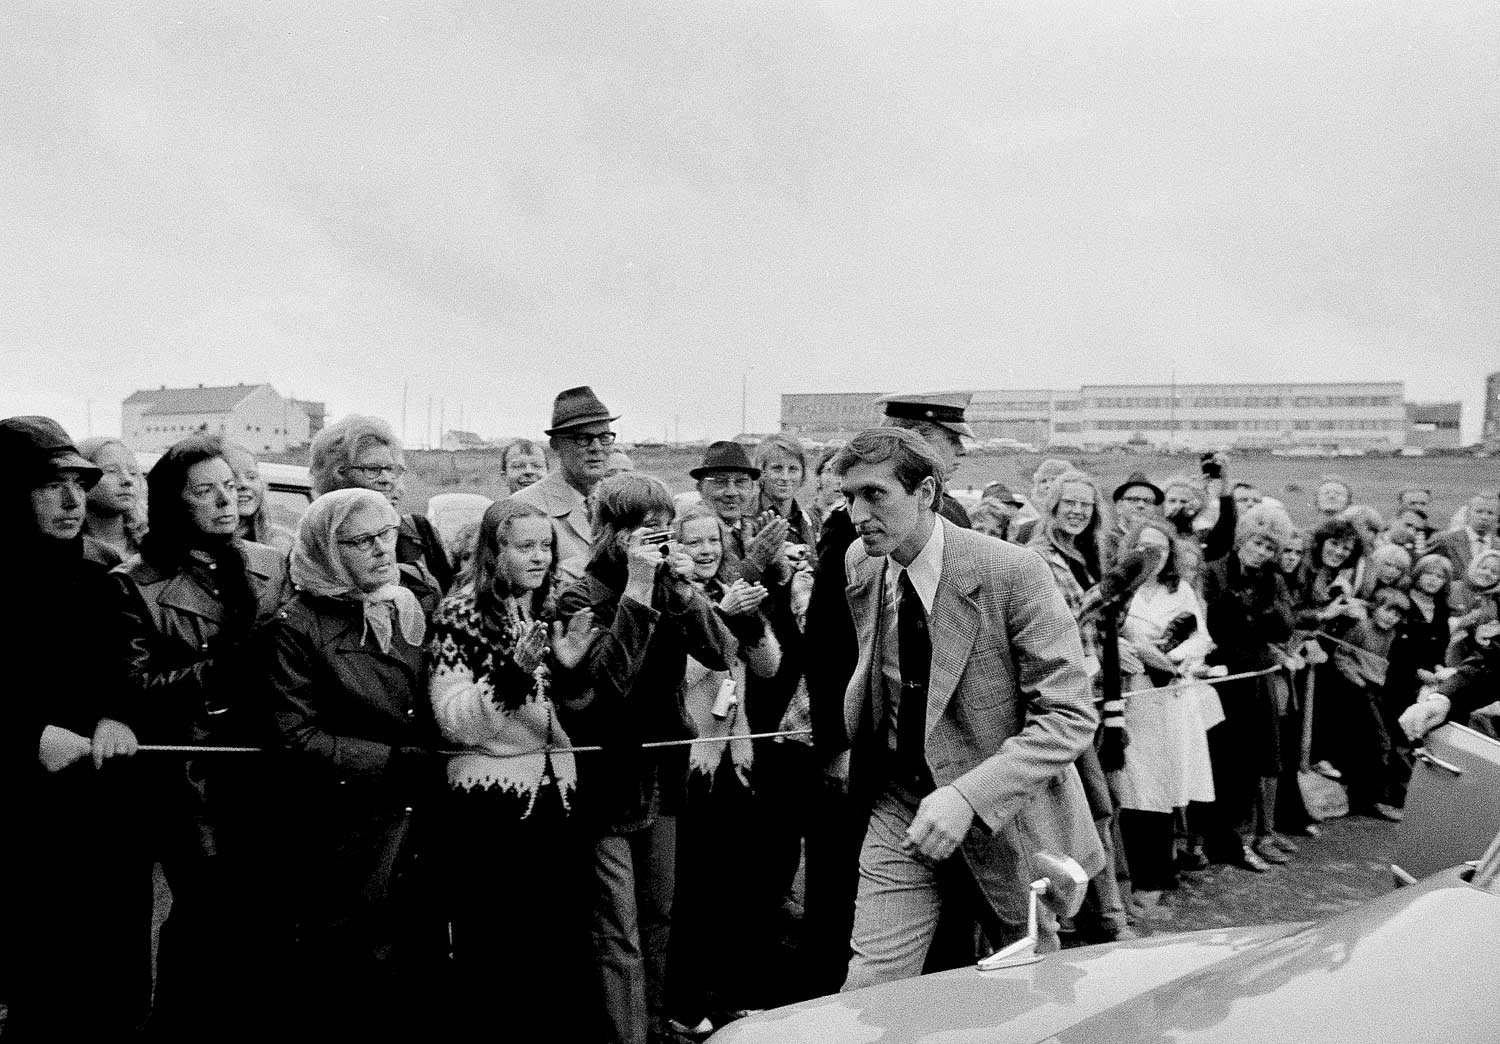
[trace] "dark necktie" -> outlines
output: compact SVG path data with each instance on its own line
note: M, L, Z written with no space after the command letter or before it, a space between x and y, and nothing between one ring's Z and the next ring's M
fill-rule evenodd
M900 595L897 622L898 660L902 680L897 725L897 755L903 769L912 779L922 780L928 777L924 751L926 710L931 659L931 645L925 610L907 572L903 570L900 575Z

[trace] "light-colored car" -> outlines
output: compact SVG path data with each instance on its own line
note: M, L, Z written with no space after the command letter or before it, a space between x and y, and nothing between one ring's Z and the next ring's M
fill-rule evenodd
M1500 953L1500 834L1463 856L1478 862L1443 870L1325 921L1199 931L1054 952L1033 963L990 971L972 967L810 1000L731 1023L710 1038L713 1044L1090 1044L1137 1042L1184 1044L1306 1041L1384 1044L1481 1044L1500 1040L1500 991L1494 972ZM1492 784L1500 761L1500 744L1450 725L1427 741L1428 755L1446 764L1426 766L1447 779ZM1464 824L1439 821L1425 836L1464 836ZM1490 816L1500 804L1491 785L1487 803ZM1425 811L1408 803L1407 823Z

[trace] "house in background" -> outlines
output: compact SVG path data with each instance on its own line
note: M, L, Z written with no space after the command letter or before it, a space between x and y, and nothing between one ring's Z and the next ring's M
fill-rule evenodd
M256 453L277 453L308 444L315 433L323 427L324 404L283 397L269 384L210 386L199 385L193 388L137 390L122 403L121 437L134 451L161 452L185 436L198 432L219 435Z

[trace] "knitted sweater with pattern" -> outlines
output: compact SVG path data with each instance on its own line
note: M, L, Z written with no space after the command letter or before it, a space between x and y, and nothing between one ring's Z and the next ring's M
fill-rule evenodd
M450 787L471 795L486 795L511 808L520 819L529 816L543 788L557 787L564 807L570 809L577 779L573 754L547 752L545 748L570 746L548 693L549 679L546 666L529 675L513 662L514 642L509 637L497 643L486 634L472 588L461 588L443 600L434 615L428 641L430 694L437 723L447 741L470 749L449 759L447 770Z

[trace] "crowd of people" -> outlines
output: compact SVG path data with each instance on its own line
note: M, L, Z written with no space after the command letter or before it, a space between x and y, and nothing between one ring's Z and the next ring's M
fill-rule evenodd
M508 493L451 528L400 510L404 448L383 420L352 415L318 433L311 449L312 503L294 532L271 521L254 455L207 433L178 441L144 475L119 439L74 440L44 416L0 420L0 449L12 464L0 514L16 581L3 613L13 683L0 708L0 802L13 829L0 887L0 991L6 1040L253 1038L289 1024L371 1040L449 1028L508 1039L681 1044L758 1008L971 962L1025 932L1030 853L1039 846L1074 855L1092 877L1089 902L1072 922L1042 924L1043 943L1131 938L1183 876L1217 861L1268 874L1320 828L1296 781L1300 769L1339 782L1353 812L1399 820L1413 743L1431 726L1489 702L1500 624L1500 499L1478 490L1452 525L1437 524L1428 490L1406 489L1385 515L1332 476L1316 490L1317 527L1299 530L1282 504L1230 476L1223 454L1159 483L1138 472L1113 490L1064 459L1041 463L1026 500L995 482L967 509L944 488L971 433L950 396L889 396L883 426L812 455L792 436L712 444L692 473L695 495L675 495L616 448L612 414L589 387L559 393L545 441L516 441L501 458ZM152 965L153 868L172 895Z

